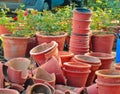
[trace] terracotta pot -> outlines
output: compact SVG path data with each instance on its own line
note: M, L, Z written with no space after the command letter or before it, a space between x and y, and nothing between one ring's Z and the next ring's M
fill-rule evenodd
M7 26L1 25L0 26L0 35L3 34L11 33L10 32L8 28L5 27Z
M72 27L74 28L78 28L84 30L85 28L85 30L89 28L90 28L90 24L91 20L82 20L74 19L73 17L72 22Z
M38 65L42 65L43 64L49 59L53 56L56 56L56 58L58 54L57 43L54 41L53 41L49 43L43 43L37 46L36 46L30 50L30 54L32 58L33 58Z
M38 43L39 44L46 42L48 43L52 41L56 41L58 44L58 48L59 50L63 50L65 41L65 39L67 35L66 33L62 35L56 36L48 36L42 35L38 32L37 31L36 35Z
M119 84L120 82L120 71L119 70L107 69L103 69L101 70L97 70L96 73L97 77L97 81L104 83L107 83L110 84L108 83L113 84Z
M73 17L74 19L85 20L90 20L91 19L92 11L88 9L84 8L75 8L73 11Z
M55 80L56 82L55 74L53 73L51 74L46 71L43 69L39 67L38 68L34 70L37 71L32 75L35 75L31 78L34 80L34 83L42 83L46 82L50 84L51 86L55 87Z
M73 53L69 51L70 52L66 51L59 51L59 53L61 60L63 66L64 61L65 62L69 62L70 60L74 55Z
M84 87L86 83L88 76L91 71L90 70L88 71L82 72L78 71L74 71L66 70L64 67L63 70L64 74L67 79L67 84L68 86L77 87Z
M41 65L40 67L50 73L55 73L56 77L56 84L66 84L66 80L64 76L62 71L61 66L55 57L53 56L52 58L48 60L45 64Z
M90 31L89 27L88 29L84 29L72 27L72 32L79 34L88 34Z
M110 69L111 67L112 62L114 58L115 57L111 54L99 52L90 52L92 53L88 53L84 54L87 55L97 57L101 60L101 67L100 65L99 69Z
M9 34L3 34L1 35L3 42L4 47L3 45L4 53L4 55L5 59L9 60L10 59L18 57L25 57L26 50L29 38L25 37L27 38L23 37L13 37Z
M93 84L88 87L87 88L88 94L98 94L98 88L96 83L94 84ZM107 93L106 92L106 94L107 94Z
M90 70L91 66L90 64L86 64L81 62L82 63L72 62L66 62L63 64L63 68L67 69L66 70L78 72L85 72Z
M92 51L94 52L98 52L109 53L109 55L112 51L114 40L115 38L113 34L105 34L103 35L94 35L91 37L92 39L91 38L92 42L91 40L92 44ZM100 47L103 46L105 47Z
M7 70L8 76L8 78L10 81L11 82L19 84L24 84L24 83L26 80L28 76L28 70L27 72L30 62L30 60L26 58L22 58L18 57L20 58L14 58L7 61L9 62L6 63L8 67L8 72Z
M20 94L17 90L11 89L0 88L0 94Z
M95 76L95 71L98 70L101 65L101 62L99 58L91 56L81 55L75 55L73 59L73 61L78 62L78 63L81 62L86 63L91 65L91 73L90 73L88 78L87 81L86 86L88 86L92 84L93 84L93 83Z
M98 94L119 94L120 90L120 84L116 84L104 83L97 80L96 81L98 88Z
M55 92L54 88L50 85L46 83L45 84L41 83L37 83L31 86L28 86L27 91L26 89L26 94L55 94Z

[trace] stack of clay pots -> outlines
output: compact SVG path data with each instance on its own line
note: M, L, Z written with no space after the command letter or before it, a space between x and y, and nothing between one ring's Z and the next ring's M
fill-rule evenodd
M89 33L90 29L91 15L92 14L91 10L84 8L77 8L73 10L72 26L72 31L70 41L69 50L75 54L83 54L89 51Z

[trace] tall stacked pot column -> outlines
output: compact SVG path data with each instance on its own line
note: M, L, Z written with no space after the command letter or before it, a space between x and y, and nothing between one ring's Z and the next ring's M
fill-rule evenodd
M91 10L84 8L77 8L73 10L72 26L72 31L70 41L69 50L75 54L83 54L89 52L89 35L90 27L91 17L92 13Z

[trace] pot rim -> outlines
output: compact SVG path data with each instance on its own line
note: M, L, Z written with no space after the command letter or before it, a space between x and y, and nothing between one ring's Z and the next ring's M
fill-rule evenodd
M74 11L79 14L79 13L84 14L92 14L92 11L90 9L84 8L76 8L72 11L74 12ZM82 9L87 10L87 12L82 12L77 10L80 9L84 10Z

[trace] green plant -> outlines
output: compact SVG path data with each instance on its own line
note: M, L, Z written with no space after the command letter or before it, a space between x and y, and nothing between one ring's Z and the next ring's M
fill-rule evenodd
M64 32L70 33L71 32L72 20L71 21L72 15L72 7L70 6L66 6L62 8L57 8L56 10L52 11L45 11L41 12L40 20L38 21L40 21L39 24L40 28L39 30L42 34L49 35L53 35L60 34Z

